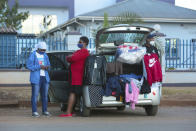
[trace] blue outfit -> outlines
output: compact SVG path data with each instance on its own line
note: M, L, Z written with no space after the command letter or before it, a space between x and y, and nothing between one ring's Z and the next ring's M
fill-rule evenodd
M131 81L132 80L124 77L122 77L120 78L121 82L122 82L126 85L127 83L129 88L129 93L132 93Z
M31 71L30 76L30 82L35 84L39 84L40 80L40 71L41 67L40 66L36 55L36 51L34 51L34 53L33 51L28 59L26 64L28 69ZM46 53L44 53L44 65L46 66L50 66L49 58L48 57ZM49 76L48 71L45 71L46 80L49 84L50 80Z
M112 94L112 90L116 90L116 95L114 96L119 96L120 92L121 94L122 92L121 86L119 82L119 77L117 76L113 76L115 77L110 77L107 82L106 84L105 95L107 96L111 96Z
M39 84L35 84L31 83L32 87L32 95L31 100L32 108L32 112L37 112L37 100L39 93L40 90L42 105L42 112L46 112L47 111L48 99L48 91L49 85L44 76L40 76L40 82Z
M47 70L43 70L45 71L45 76L40 76L40 71L41 67L40 66L36 55L36 51L32 52L26 63L27 67L31 72L30 73L30 80L32 88L32 95L31 100L32 108L32 112L37 112L37 99L40 91L42 102L42 112L46 112L47 111L48 95L48 91L50 79ZM44 66L50 66L49 58L48 58L47 54L44 53Z

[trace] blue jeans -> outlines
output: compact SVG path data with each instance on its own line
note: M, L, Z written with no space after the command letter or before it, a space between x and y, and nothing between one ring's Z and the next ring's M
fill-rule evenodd
M42 103L42 112L46 112L47 111L48 99L48 89L49 85L44 76L40 76L40 82L39 84L35 84L31 83L32 89L32 95L31 100L32 108L32 112L37 112L37 100L39 93L40 92Z

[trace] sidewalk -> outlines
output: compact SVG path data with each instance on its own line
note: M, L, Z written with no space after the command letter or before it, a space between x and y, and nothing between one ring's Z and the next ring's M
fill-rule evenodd
M194 87L163 87L162 93L162 97L160 106L196 106L196 88ZM31 98L31 87L0 87L0 107L5 107L9 106L11 107L15 106L22 107L27 107L31 106L30 100ZM57 103L49 103L49 106L59 106L59 104ZM40 105L40 104L41 103L37 104Z

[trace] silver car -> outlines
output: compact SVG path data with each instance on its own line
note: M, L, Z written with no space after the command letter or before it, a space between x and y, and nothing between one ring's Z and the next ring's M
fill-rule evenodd
M145 27L133 26L124 25L122 26L116 26L99 30L96 36L96 54L103 55L107 57L107 61L112 61L114 57L117 47L122 44L127 45L137 45L142 46L146 40L146 36L154 29ZM49 74L51 79L49 91L49 98L50 102L56 102L61 103L61 109L62 111L66 110L69 92L68 76L69 64L64 57L71 54L73 52L67 51L62 52L49 52L48 54L51 64L51 70ZM103 95L102 104L95 107L91 105L90 99L89 85L83 85L83 94L80 99L78 103L79 103L78 107L80 112L82 116L90 116L91 110L96 108L111 107L115 107L119 110L123 110L127 107L122 100L120 101L115 98L117 97L111 96L107 97ZM139 95L138 102L136 105L145 108L146 114L149 116L156 116L160 102L162 91L162 83L154 83L151 87L151 93L146 95L142 94ZM142 75L142 66L137 64L133 65L129 65L124 68L130 70L130 66L134 67L131 72L136 72Z
M151 28L142 27L134 26L115 26L108 28L99 30L96 36L96 54L105 55L108 61L112 60L114 57L116 50L119 45L137 45L141 46L145 43L146 39L146 37L149 33L153 31L153 29ZM105 107L117 107L117 110L123 110L127 107L126 106L123 101L116 100L116 97L112 96L107 97L103 96L102 104L96 107L92 106L90 100L89 90L89 86L87 85L83 87L83 97L81 97L80 104L80 112L81 112L83 116L88 116L90 115L90 111L94 109L94 108ZM162 85L159 81L158 83L153 83L151 87L151 93L147 94L140 94L136 106L144 107L147 115L150 116L155 116L157 113L158 109L158 105L160 104ZM140 72L141 69L142 71L141 66L137 65L130 65L131 68L133 68L131 66L134 66L135 71ZM128 69L130 67L124 67Z

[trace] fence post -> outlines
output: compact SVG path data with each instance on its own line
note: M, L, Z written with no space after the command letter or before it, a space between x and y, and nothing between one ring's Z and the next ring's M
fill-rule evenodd
M193 68L195 68L195 42L193 42Z
M7 56L6 63L6 67L8 67L8 58L9 54L8 56L8 50L9 40L9 36L6 36L6 44L7 42L6 47L7 47L6 52L6 58Z
M186 40L186 68L188 68L188 40Z
M183 69L184 67L184 39L183 41Z
M171 58L170 60L171 56L171 40L169 40L169 55L168 60L169 58L169 66L170 68Z
M191 47L192 44L191 39L189 43L190 49L189 47L190 51L190 67L188 68L192 69L192 61L191 60L192 56Z

